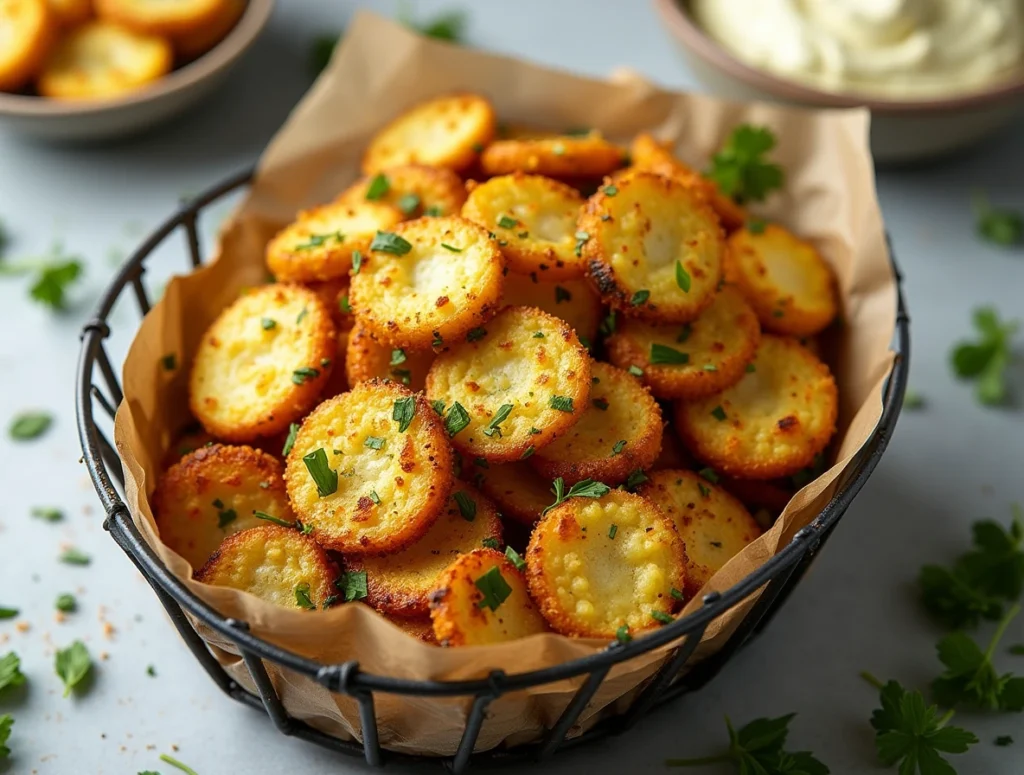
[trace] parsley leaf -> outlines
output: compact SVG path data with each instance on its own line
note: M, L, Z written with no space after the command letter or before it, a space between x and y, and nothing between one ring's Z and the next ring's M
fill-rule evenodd
M174 758L166 754L161 754L159 758L162 761L174 767L187 775L199 775L193 769Z
M399 423L399 432L404 433L409 427L415 415L416 405L414 396L408 396L396 400L394 403L392 419Z
M975 341L962 341L955 346L951 353L951 361L954 372L958 377L975 380L975 390L978 401L985 405L998 405L1004 403L1009 396L1004 375L1011 361L1012 340L1019 326L1018 321L1001 322L997 311L992 306L975 309L972 321L981 338Z
M59 557L60 561L66 564L79 565L89 565L91 562L91 557L83 552L74 547L67 547Z
M453 496L456 502L461 515L465 520L470 522L474 521L477 511L477 506L475 501L464 491L456 491Z
M482 599L477 603L477 608L487 608L494 612L512 593L512 589L501 574L498 567L493 567L474 581L474 585L483 593Z
M303 582L296 586L294 591L296 603L299 607L308 610L316 610L316 604L310 599L310 584Z
M77 602L75 596L69 593L62 593L56 598L55 605L56 609L64 613L69 613L74 612L77 608Z
M0 715L0 762L11 754L11 749L5 744L10 737L12 727L14 723L13 717L9 714Z
M688 364L690 359L689 354L659 343L653 342L650 347L650 352L648 360L651 365L667 364L674 365L681 365Z
M565 493L564 479L560 477L554 480L552 491L555 496L556 500L542 512L542 516L572 497L584 497L596 499L602 497L612 489L606 484L589 479L583 480L571 486L569 490Z
M1005 247L1017 245L1024 243L1024 215L1018 212L992 208L984 194L976 193L973 199L977 233L985 240Z
M29 411L21 413L14 417L9 426L8 431L11 438L18 441L33 440L43 435L52 425L53 419L51 414L44 412L35 412Z
M513 409L513 405L509 404L502 404L483 432L487 437L493 437L496 433L500 439L501 434L500 424L506 420Z
M343 594L345 602L349 602L366 598L368 593L367 586L367 575L365 571L350 571L342 574L340 578L335 581L335 585Z
M319 75L326 67L330 61L339 38L345 33L342 31L335 35L324 35L316 37L312 42L309 53L309 64L310 70L313 76Z
M520 572L524 571L526 567L526 563L522 556L514 549L510 546L507 546L505 552L506 557Z
M764 200L769 192L783 185L784 175L780 166L766 161L764 157L776 144L776 137L769 128L743 124L736 127L718 152L713 156L711 168L705 176L714 181L721 192L739 202L758 201Z
M91 671L92 663L89 653L82 641L76 640L68 648L58 650L55 656L55 671L65 685L64 697L68 697L74 688L79 685Z
M449 409L444 423L447 432L450 438L454 436L467 427L470 423L470 418L468 412L460 403L455 401Z
M404 255L408 253L412 250L412 244L399 235L392 232L377 231L375 236L370 246L370 250L387 253L398 256Z
M8 607L0 606L0 620L11 619L17 617L20 612L19 609L12 608Z
M26 679L20 668L20 659L13 651L0 658L0 692L8 688L12 688L20 686L24 684Z
M573 413L573 401L572 397L555 395L550 396L549 404L550 408L560 411L569 413Z

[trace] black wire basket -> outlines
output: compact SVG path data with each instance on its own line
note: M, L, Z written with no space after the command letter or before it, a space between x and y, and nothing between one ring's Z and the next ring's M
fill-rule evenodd
M628 644L614 642L597 654L532 672L507 674L499 670L480 680L416 681L363 672L356 661L324 665L281 648L250 634L247 622L226 618L195 596L165 566L140 535L123 500L124 477L119 456L97 423L97 407L111 420L124 395L105 343L111 332L108 322L113 308L130 286L141 317L151 309L143 277L146 261L174 232L183 231L192 268L200 267L203 259L197 221L204 208L247 185L252 175L250 170L208 190L188 203L149 236L122 267L101 300L96 316L83 327L76 386L77 424L84 460L105 512L104 526L149 582L183 640L218 687L235 700L265 711L279 731L379 765L389 760L425 760L429 757L384 751L379 742L374 706L375 694L466 699L470 706L455 757L437 760L458 774L470 766L545 759L555 753L603 736L628 730L652 708L700 687L716 675L737 650L759 633L783 604L874 469L892 436L902 402L909 368L909 325L898 271L893 260L898 290L894 369L884 386L882 418L820 514L762 567L727 590L706 595L700 609ZM569 679L581 679L573 698L539 743L473 753L490 702L505 693ZM332 692L348 696L358 703L362 743L338 739L288 715L267 672L264 660L313 680ZM582 734L567 736L613 666L668 643L675 646L660 669L646 682L624 713L603 719ZM722 649L681 673L710 623L763 587L761 594ZM234 645L249 672L258 694L248 692L225 671L192 625L186 613Z

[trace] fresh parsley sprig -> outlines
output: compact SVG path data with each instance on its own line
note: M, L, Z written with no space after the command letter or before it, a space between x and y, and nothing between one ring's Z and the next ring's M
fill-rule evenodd
M1006 247L1010 247L1024 243L1024 214L1010 210L993 208L984 194L980 192L976 192L973 197L973 205L976 221L976 229L979 235L986 241Z
M84 274L84 266L81 258L65 253L62 243L56 242L51 248L49 253L43 257L25 259L17 262L0 264L0 275L33 275L33 280L29 290L30 298L58 312L67 308L66 292Z
M721 192L741 203L764 200L769 192L782 186L784 181L784 173L780 166L765 160L765 155L776 146L775 134L765 127L742 124L734 129L721 148L712 158L712 164L706 176L716 184Z
M612 489L606 484L590 479L583 480L571 486L567 493L565 489L564 479L559 477L553 481L552 491L556 498L554 503L549 506L542 512L542 516L572 497L584 497L596 499L602 497Z
M955 374L960 378L974 380L976 396L979 402L987 406L1004 404L1008 396L1006 373L1012 357L1012 340L1019 327L1019 322L1014 320L1003 323L994 307L981 307L973 312L973 323L980 337L976 341L960 341L951 351L951 363Z

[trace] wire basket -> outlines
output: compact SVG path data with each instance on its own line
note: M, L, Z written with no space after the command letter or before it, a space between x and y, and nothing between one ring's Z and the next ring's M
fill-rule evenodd
M111 421L124 395L104 342L112 332L108 323L112 309L130 286L141 318L151 309L143 279L146 260L176 232L184 232L192 269L201 266L202 258L197 221L204 208L247 185L253 174L248 170L190 200L149 236L122 267L101 300L96 316L83 327L76 385L77 424L84 460L105 512L104 526L148 581L187 646L220 689L237 701L266 711L278 731L379 765L389 760L437 760L458 774L473 764L495 764L545 759L555 753L603 736L628 730L652 708L700 687L716 675L737 650L759 633L783 604L874 469L892 436L902 402L909 368L909 326L899 273L893 258L898 290L894 369L885 386L881 420L819 515L763 566L726 591L705 595L702 608L628 644L613 642L601 652L541 670L509 674L495 670L485 679L452 681L416 681L362 672L357 662L323 665L251 635L246 622L225 618L194 595L169 571L140 535L123 500L124 474L116 451L97 423L97 406ZM453 758L445 759L384 751L379 742L373 699L377 693L424 697L461 697L471 701L463 735ZM473 753L490 702L505 693L573 678L583 678L574 697L539 743ZM358 702L362 743L337 739L288 715L265 668L265 660L317 682L332 692L348 696ZM675 648L623 713L603 719L581 735L567 736L613 666L671 642ZM680 674L711 622L764 587L761 594L723 648ZM191 624L186 613L235 645L259 694L250 693L228 675Z

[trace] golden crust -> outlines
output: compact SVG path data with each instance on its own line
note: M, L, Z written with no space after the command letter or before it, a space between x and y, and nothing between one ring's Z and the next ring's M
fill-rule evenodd
M457 94L427 101L413 107L399 116L377 133L371 141L363 157L362 166L364 174L371 175L385 169L403 165L416 164L462 170L477 161L480 148L490 142L495 133L496 119L493 107L485 98L474 94Z
M596 131L584 136L543 137L499 140L492 143L484 150L480 158L481 167L485 173L492 176L523 172L560 178L571 177L602 177L623 166L625 155L622 149L606 140Z
M43 65L56 40L57 33L54 15L45 0L4 0L0 5L0 39L3 43L0 47L0 91L18 91L28 84Z
M674 180L648 172L636 172L621 177L616 181L614 197L606 186L588 200L579 220L579 235L587 235L582 247L589 277L605 301L628 316L662 323L684 323L694 320L712 302L722 276L723 235L716 216L697 196ZM688 291L680 286L678 269L680 265L688 279Z
M542 511L554 502L554 495L551 489L551 482L542 478L527 462L492 463L482 458L463 457L461 477L464 481L470 481L497 505L500 515L504 518L510 518L529 527L540 518Z
M93 0L97 13L101 18L143 34L171 37L198 32L216 23L219 14L223 13L224 0L177 0L171 3L148 0Z
M444 510L424 535L413 544L397 553L346 558L345 564L348 571L365 571L367 580L367 603L386 614L405 617L417 617L430 615L429 597L439 587L439 578L448 566L461 555L482 547L484 540L491 539L501 542L502 534L501 524L494 506L481 494L467 485L456 484Z
M752 513L762 510L767 511L773 518L778 516L784 509L796 491L791 480L787 478L771 480L761 480L739 479L722 475L720 479L721 486L732 495L743 503Z
M206 53L217 45L234 28L246 9L246 0L223 0L220 5L215 18L209 22L203 27L194 29L174 36L171 41L177 56L184 61L191 61Z
M420 391L424 389L427 373L434 359L434 354L430 350L419 352L383 345L374 340L365 327L357 323L348 337L345 355L345 371L350 386L375 378L394 380L414 391Z
M518 639L546 631L547 626L530 597L524 576L504 555L492 549L477 549L459 557L441 575L438 588L432 597L431 612L434 634L441 645L452 647L494 644ZM507 597L494 610L481 605L485 597L475 581L496 569L510 589Z
M497 244L482 227L458 217L426 217L400 224L393 232L410 245L409 251L399 255L381 251L368 251L358 275L351 278L350 303L357 317L378 341L412 350L422 350L454 344L473 329L484 324L499 309L504 281L504 259Z
M167 447L161 460L161 470L168 469L187 455L203 447L210 446L217 440L196 422L181 429L174 437L172 441Z
M522 459L552 442L580 419L586 407L591 385L591 361L575 334L566 323L534 308L508 307L490 322L480 338L460 343L438 356L428 374L426 388L430 400L444 402L448 412L456 401L469 415L469 424L451 439L455 447L471 457L482 457L494 462L507 462ZM498 415L503 406L510 407L504 420ZM499 422L497 430L489 426Z
M622 490L613 490L599 499L571 498L547 514L535 527L526 553L529 590L548 623L559 633L577 637L614 638L620 626L626 625L633 634L661 626L651 612L667 615L675 608L672 591L685 588L684 547L670 519L650 501Z
M462 216L479 224L496 235L511 272L535 276L542 280L562 280L584 277L583 257L577 255L575 234L577 218L584 201L577 190L563 183L538 175L516 173L490 179L472 189L462 209Z
M458 215L467 197L466 188L458 174L449 169L420 165L407 165L380 170L378 175L383 176L387 188L375 201L380 201L401 210L408 219L424 215L439 216ZM336 201L355 202L366 201L376 176L366 176L342 193Z
M764 334L753 364L754 371L746 373L738 383L715 396L692 402L677 402L675 409L676 428L684 442L696 457L721 472L741 478L768 479L791 475L810 465L816 455L826 447L835 430L838 411L838 396L835 382L827 366L793 339Z
M92 0L45 0L56 23L62 27L72 27L82 24L92 16L93 11Z
M698 594L701 589L730 559L761 534L760 528L742 503L720 487L707 481L692 471L677 469L652 472L637 493L651 500L672 520L685 548L686 567L685 596L690 598Z
M510 273L506 278L503 301L510 306L520 306L535 307L568 323L575 331L586 347L595 342L603 311L600 299L589 283L583 280L567 280L559 282L548 282L535 278Z
M593 362L590 402L579 421L563 435L531 457L529 463L550 481L560 476L568 486L589 478L611 485L623 483L634 470L650 468L660 453L663 432L661 410L647 389L626 372L605 363Z
M393 382L370 381L357 385L350 391L321 403L303 422L286 463L285 480L294 510L324 546L349 554L368 554L400 551L422 537L442 512L452 485L452 455L438 418L424 398ZM323 448L329 468L338 475L336 490L322 498L303 458ZM404 433L394 415L396 402L413 400L414 417Z
M203 583L242 590L274 604L301 610L322 610L335 592L334 582L338 576L338 568L316 541L296 530L271 524L239 532L227 538L204 566L195 573L195 579ZM300 603L303 593L313 607Z
M758 234L743 228L730 236L725 266L727 278L739 288L754 309L763 327L770 332L795 336L808 336L818 333L829 325L838 312L838 298L832 270L814 247L776 224L765 224Z
M696 400L720 392L738 381L755 355L761 334L757 317L738 291L726 285L695 321L681 325L659 325L620 317L614 334L605 341L608 359L621 369L638 368L643 372L642 380L658 398ZM658 348L668 348L686 357L686 363L651 363Z
M190 403L193 414L212 435L228 441L247 441L281 432L310 409L316 402L332 369L337 347L334 327L328 311L314 293L299 286L273 284L257 288L238 299L220 314L204 334L193 362L190 380Z

